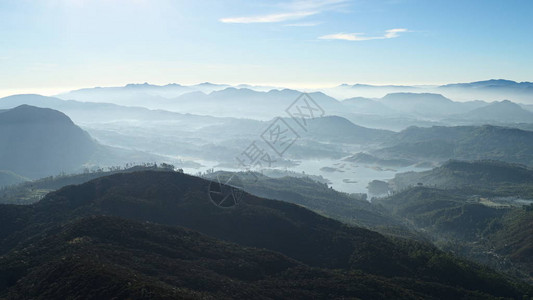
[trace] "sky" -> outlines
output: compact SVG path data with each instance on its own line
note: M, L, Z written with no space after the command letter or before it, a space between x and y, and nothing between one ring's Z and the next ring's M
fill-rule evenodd
M210 82L236 84L242 83L307 88L334 86L342 83L393 84L437 84L474 81L499 78L521 81L533 81L533 35L532 0L509 0L503 1L481 0L454 1L428 0L297 0L290 1L260 0L231 0L227 1L193 0L0 0L0 96L17 93L32 93L51 94L82 87L111 86L148 82L153 84Z

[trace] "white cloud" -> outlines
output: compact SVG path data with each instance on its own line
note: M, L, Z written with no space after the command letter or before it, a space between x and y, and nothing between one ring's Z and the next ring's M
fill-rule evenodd
M281 22L289 20L293 20L298 19L317 14L319 12L313 11L309 11L305 12L295 12L274 14L257 16L244 17L224 18L220 19L221 22L226 23L241 23L245 24L254 23L272 23Z
M348 4L349 0L296 0L282 6L286 7L288 9L297 11L306 10L320 10L320 11L336 9L339 8L344 7Z
M339 33L326 35L319 37L319 39L334 40L358 41L362 41L382 39L389 39L398 37L400 33L409 31L407 29L401 28L386 30L385 34L381 36L366 36L362 33Z
M396 28L398 29L393 29L387 30L385 35L384 38L395 38L399 36L399 33L406 32L409 30L402 28Z
M274 23L300 19L321 13L325 11L337 9L345 6L350 0L295 0L285 4L277 6L279 8L284 10L286 12L277 13L273 14L252 16L236 17L222 18L218 21L225 23L239 23L243 24L256 23ZM315 26L316 24L312 25L299 25L302 26Z

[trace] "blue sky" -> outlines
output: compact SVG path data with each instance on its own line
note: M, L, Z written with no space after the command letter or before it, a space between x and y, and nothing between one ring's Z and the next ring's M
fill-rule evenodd
M532 1L501 1L355 0L265 1L251 0L210 1L153 0L0 0L0 95L16 92L33 92L52 93L56 91L81 87L122 85L130 82L164 84L172 82L187 84L202 82L268 84L296 87L318 87L349 83L398 84L433 84L502 78L520 81L533 81L533 34Z

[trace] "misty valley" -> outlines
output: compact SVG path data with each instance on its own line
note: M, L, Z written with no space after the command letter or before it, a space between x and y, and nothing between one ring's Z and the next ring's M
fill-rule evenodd
M532 294L533 266L533 123L531 107L508 101L455 102L439 94L403 92L385 94L382 98L335 99L323 92L205 84L194 86L127 85L123 87L83 89L51 97L29 94L0 98L0 195L2 220L0 268L1 296L9 298L77 296L138 298L191 297L244 297L258 294L268 298L303 297L323 297L434 298L462 296L477 298L497 297L514 298ZM330 283L316 289L315 280ZM113 279L105 283L98 282L102 275ZM68 289L56 287L50 280L64 284ZM183 268L194 268L194 273L180 273ZM366 284L352 286L364 276ZM474 84L487 85L499 83L488 81ZM69 289L80 284L84 287L77 291ZM225 289L216 286L232 281ZM376 120L381 120L379 126L369 126ZM241 163L247 157L253 165ZM379 286L379 292L373 292L371 286Z
M0 0L0 300L158 300L191 299L214 300L238 299L469 300L533 300L533 34L533 1L458 0L234 0L230 1L116 0Z

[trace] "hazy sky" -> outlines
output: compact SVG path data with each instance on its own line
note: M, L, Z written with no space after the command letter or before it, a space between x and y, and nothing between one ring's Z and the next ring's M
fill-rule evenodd
M427 84L471 81L500 78L522 81L533 81L533 33L533 1L503 1L477 0L455 1L401 0L378 1L374 0L244 1L96 0L0 0L0 96L15 92L33 92L52 93L57 90L82 87L121 85L132 82L148 82L158 84L174 82L188 84L200 82L273 84L294 87L328 86L343 83L407 84Z

